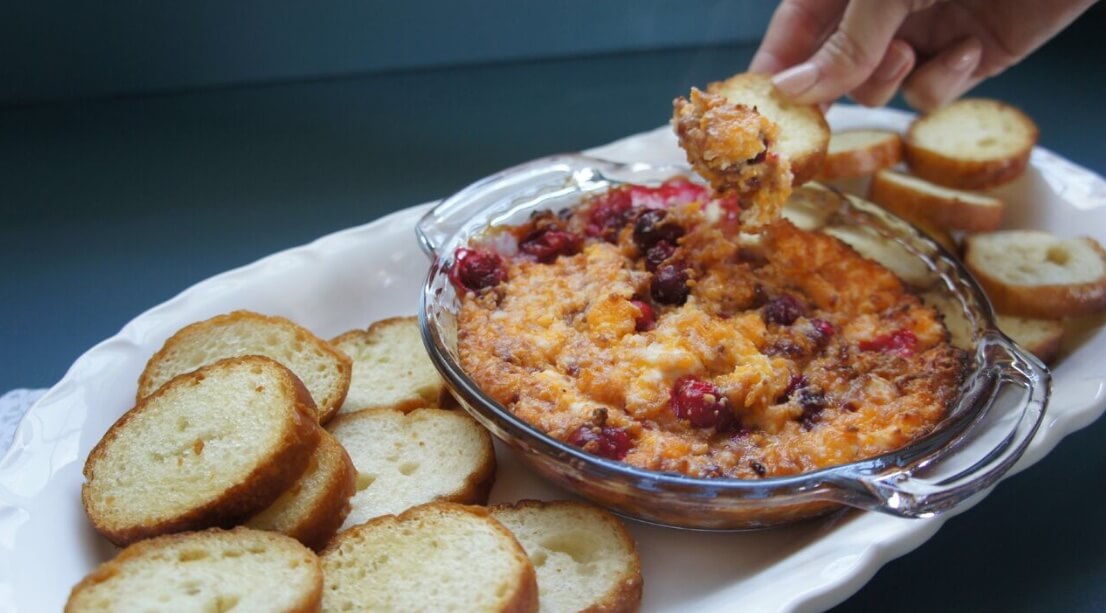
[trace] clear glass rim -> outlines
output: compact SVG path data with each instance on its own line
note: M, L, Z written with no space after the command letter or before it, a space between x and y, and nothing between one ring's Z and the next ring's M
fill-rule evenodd
M751 480L728 477L702 478L682 474L649 470L593 455L549 435L519 418L482 391L450 356L440 330L429 321L428 313L437 299L431 286L440 264L436 254L421 296L419 317L422 336L430 357L451 387L493 432L502 429L545 456L592 468L636 488L647 482L650 490L696 494L705 500L719 497L757 499L770 498L775 502L783 502L790 498L809 499L812 495L850 488L863 476L878 476L887 472L911 472L952 451L958 441L969 435L973 426L985 413L994 399L1000 376L999 370L987 350L989 342L1009 343L995 325L992 311L986 296L962 264L931 239L904 222L881 210L855 202L838 193L843 213L874 221L893 232L912 231L911 239L925 243L932 251L933 256L952 269L968 299L978 305L983 325L974 330L979 338L972 356L974 367L966 376L953 410L932 430L904 447L861 460L802 473ZM586 166L595 172L597 178L613 184L628 183L617 174L647 172L692 175L688 167L617 163L578 155L563 155L537 160L486 178L459 192L427 214L423 222L432 221L438 210L457 198L464 198L494 185L504 177L525 169L566 162L575 167ZM432 245L420 228L420 238L429 253L434 253L445 245Z

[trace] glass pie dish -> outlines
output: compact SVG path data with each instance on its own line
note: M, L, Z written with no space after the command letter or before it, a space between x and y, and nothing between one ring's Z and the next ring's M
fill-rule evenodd
M461 301L447 275L455 251L491 228L522 223L535 211L564 208L621 183L655 185L673 176L690 174L686 167L615 163L579 155L563 155L532 161L479 181L448 198L424 216L416 228L422 248L433 260L421 297L420 323L428 354L463 407L498 438L514 449L525 464L560 486L623 515L647 522L675 527L714 530L752 529L786 524L848 506L906 517L929 517L949 510L991 487L1017 461L1041 423L1050 392L1050 376L1046 368L999 332L986 297L958 261L907 223L870 204L827 189L808 187L797 191L784 212L799 227L833 233L866 256L883 263L943 314L955 344L969 353L971 368L945 418L928 434L897 450L864 460L791 476L756 479L704 478L646 470L597 456L558 440L521 420L479 388L461 367L457 349L457 317Z

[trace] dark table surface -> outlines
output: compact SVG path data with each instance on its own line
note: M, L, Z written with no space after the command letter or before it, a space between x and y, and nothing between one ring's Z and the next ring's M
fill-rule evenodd
M404 73L310 82L0 109L0 389L51 386L83 351L114 333L136 315L208 276L343 228L368 222L392 211L443 196L488 173L535 157L597 145L665 123L674 95L745 68L751 47L720 47ZM1045 460L1004 483L978 506L955 518L919 549L889 564L838 610L1106 610L1106 521L1102 478L1106 473L1106 419L1065 439ZM976 93L1014 102L1039 121L1042 144L1101 174L1106 173L1104 43L1095 32L1077 28L1007 73L981 86Z

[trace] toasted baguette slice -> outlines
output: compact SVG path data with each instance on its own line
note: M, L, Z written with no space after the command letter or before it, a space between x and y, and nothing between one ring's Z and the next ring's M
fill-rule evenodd
M1005 205L1002 200L991 196L947 188L913 176L889 170L881 170L874 176L869 187L868 199L910 221L925 221L942 228L962 230L972 232L983 232L997 229L1002 221Z
M356 471L346 451L334 437L325 431L321 431L320 441L303 475L270 506L247 521L246 525L256 529L276 531L296 539L316 551L321 550L338 530L350 511L350 499L355 491Z
M985 99L962 99L921 117L913 122L906 134L904 156L913 174L938 184L959 189L985 189L1012 181L1024 173L1033 147L1038 140L1038 128L1032 120L1018 109L1001 102Z
M392 318L373 323L367 330L355 330L347 332L331 340L331 344L353 360L352 380L349 391L339 413L348 413L364 409L389 407L405 410L440 405L448 395L445 384L430 360L422 343L417 316Z
M271 360L257 355L223 360L174 379L122 416L90 453L84 468L83 504L95 529L119 546L160 534L218 526L227 527L269 506L303 474L320 438L311 396L291 371Z
M819 180L831 180L865 176L896 164L902 159L902 139L897 132L878 130L849 130L832 134L828 146L827 154L818 176Z
M637 611L640 605L643 584L639 560L633 540L619 520L597 507L572 501L544 502L529 500L510 505L497 505L490 508L492 516L509 529L524 547L536 569L541 611L549 613L587 611L612 613Z
M1019 345L1039 358L1042 362L1051 363L1058 357L1061 348L1065 330L1061 321L1040 319L1033 319L1002 315L998 315L995 322L1002 331Z
M263 355L282 363L300 377L317 405L319 423L324 423L334 415L342 404L349 387L351 372L350 359L295 323L280 317L271 317L248 311L236 311L187 326L168 339L163 346L149 361L139 380L138 399L148 396L172 378L223 358L247 355Z
M406 413L393 409L374 409L341 416L330 423L329 430L348 451L357 471L357 483L350 513L343 526L343 530L381 515L399 513L413 506L437 500L484 505L494 479L496 463L491 436L466 413L426 407Z
M74 587L65 608L66 612L176 611L309 612L318 610L322 597L323 575L318 557L298 542L282 535L239 527L229 531L217 529L158 537L133 544L122 551L113 559L101 565Z
M447 503L432 503L411 509L398 516L386 515L339 534L321 555L325 584L322 611L406 612L411 611L502 612L530 612L538 610L538 593L534 568L520 544L508 530L490 516L487 509Z
M813 178L821 168L828 148L831 131L821 111L816 105L799 105L788 100L777 91L768 75L751 73L740 73L724 81L712 83L708 86L708 93L724 95L731 103L751 106L779 127L778 142L770 144L770 149L789 160L793 176L792 185L797 186Z
M965 264L986 291L997 311L1004 314L1033 318L1053 319L1083 316L1106 311L1106 251L1092 238L1063 239L1043 231L1002 231L967 237L965 244Z

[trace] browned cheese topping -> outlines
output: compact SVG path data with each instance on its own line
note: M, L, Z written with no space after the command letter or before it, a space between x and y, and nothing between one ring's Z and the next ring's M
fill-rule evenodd
M935 311L905 290L899 278L831 236L799 230L784 219L774 222L755 237L740 234L733 199L714 199L701 187L679 178L654 189L628 185L597 196L566 212L539 214L524 226L503 231L490 241L457 251L450 275L464 295L457 326L461 366L481 388L510 411L550 435L602 456L647 469L707 477L755 478L799 473L867 458L901 447L934 428L956 396L968 363L965 354L948 343L948 334Z
M747 208L741 219L747 227L760 227L777 219L791 191L792 177L789 161L769 149L777 138L778 126L754 108L730 103L725 97L692 88L689 101L681 97L674 101L673 123L681 145L693 169L710 183L717 194L735 194Z

